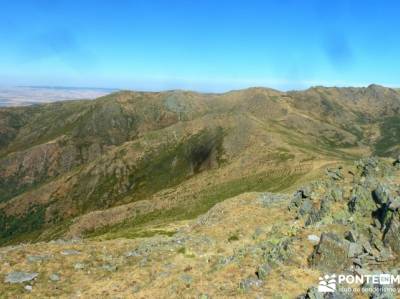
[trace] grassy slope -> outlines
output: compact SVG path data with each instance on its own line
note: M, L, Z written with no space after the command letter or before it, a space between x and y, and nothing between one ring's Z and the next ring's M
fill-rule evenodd
M124 237L127 238L133 238L153 233L155 234L160 232L152 230L146 234L146 227L153 225L164 225L171 222L192 219L206 212L217 203L240 194L251 191L269 191L274 192L284 190L296 182L304 173L284 175L268 175L268 172L255 175L239 179L216 185L204 190L198 194L194 195L195 199L183 205L167 210L159 210L127 220L120 224L109 227L105 227L99 230L87 234L87 237L100 237L100 239L111 239Z

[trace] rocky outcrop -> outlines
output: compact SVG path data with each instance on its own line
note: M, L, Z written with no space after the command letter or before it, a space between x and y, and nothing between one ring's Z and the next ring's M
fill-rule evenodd
M356 164L357 172L352 174L353 180L349 199L347 204L350 214L347 222L352 224L352 229L346 232L343 237L339 235L330 233L324 233L310 258L310 264L324 271L336 271L375 267L394 260L399 253L400 243L399 201L397 191L400 187L392 182L393 171L389 166L374 158L368 158L360 161Z
M350 266L351 265L350 256L356 249L350 249L350 242L334 233L325 233L321 235L320 243L316 247L310 259L310 264L315 267L319 269L325 273L335 273L335 271L340 271Z

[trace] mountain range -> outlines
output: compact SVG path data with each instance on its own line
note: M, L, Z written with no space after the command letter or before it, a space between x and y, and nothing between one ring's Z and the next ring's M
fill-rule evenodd
M39 241L68 236L111 235L119 236L140 234L145 226L192 218L205 212L217 202L247 191L278 191L289 187L306 174L310 175L324 165L336 161L350 161L364 155L395 156L400 153L400 91L375 85L364 88L334 88L316 87L303 91L282 92L264 88L252 88L219 94L198 93L189 91L145 92L120 91L94 100L67 101L31 106L0 109L0 242L6 244L18 241Z

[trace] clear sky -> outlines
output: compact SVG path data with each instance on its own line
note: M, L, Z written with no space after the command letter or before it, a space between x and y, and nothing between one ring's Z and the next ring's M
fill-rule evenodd
M340 0L279 0L274 1L174 0L114 0L70 0L66 1L48 0L0 0L0 85L46 85L103 87L147 90L186 89L205 91L221 91L252 86L264 86L282 89L299 89L314 85L360 86L375 83L390 86L400 86L400 1Z

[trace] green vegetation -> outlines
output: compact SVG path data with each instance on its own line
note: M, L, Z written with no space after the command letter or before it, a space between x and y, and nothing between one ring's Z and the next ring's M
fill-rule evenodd
M129 198L129 202L146 198L158 191L178 184L193 175L203 170L203 167L207 168L207 162L212 159L212 155L215 151L216 162L221 163L218 159L222 153L223 131L218 127L216 130L212 131L205 130L176 145L174 144L166 145L161 148L147 154L135 169L128 169L129 173L127 179L129 187L125 191L121 191L120 184L121 177L118 177L113 173L102 176L95 191L91 193L89 197L82 201L82 194L85 194L85 190L79 190L86 188L90 181L90 176L83 177L80 181L75 193L74 198L79 202L82 212L94 209L109 207L119 202L124 198Z
M23 237L22 233L26 237L30 233L35 232L35 236L42 227L45 221L45 207L38 205L32 205L29 209L26 214L22 215L14 216L9 216L4 212L0 210L0 244L9 241L19 235L19 237Z
M304 150L314 155L318 154L323 155L334 157L341 159L348 160L352 160L359 157L355 155L351 154L345 152L340 150L340 144L337 144L327 139L323 136L319 136L321 141L313 143L309 142L310 136L305 136L300 132L296 132L293 128L285 126L275 121L273 130L280 134L281 136L285 138L288 145L294 148L299 148ZM343 144L342 147L347 147L347 144Z
M177 253L184 254L186 253L186 248L184 247L180 247L177 251Z
M239 236L238 232L234 232L236 233L230 235L228 238L228 242L238 241L239 240Z
M400 146L400 116L395 116L384 119L380 127L381 137L377 142L375 146L375 154L381 156L386 156L391 153L391 149L396 146Z
M119 224L102 228L93 232L87 233L87 237L98 237L101 239L111 239L124 237L126 238L135 237L149 225L159 225L175 221L192 219L206 212L216 204L224 200L246 192L255 191L269 191L274 192L286 189L290 186L302 176L302 174L283 173L272 174L262 173L216 185L208 188L195 195L193 200L185 201L182 205L166 210L157 210L125 221Z

